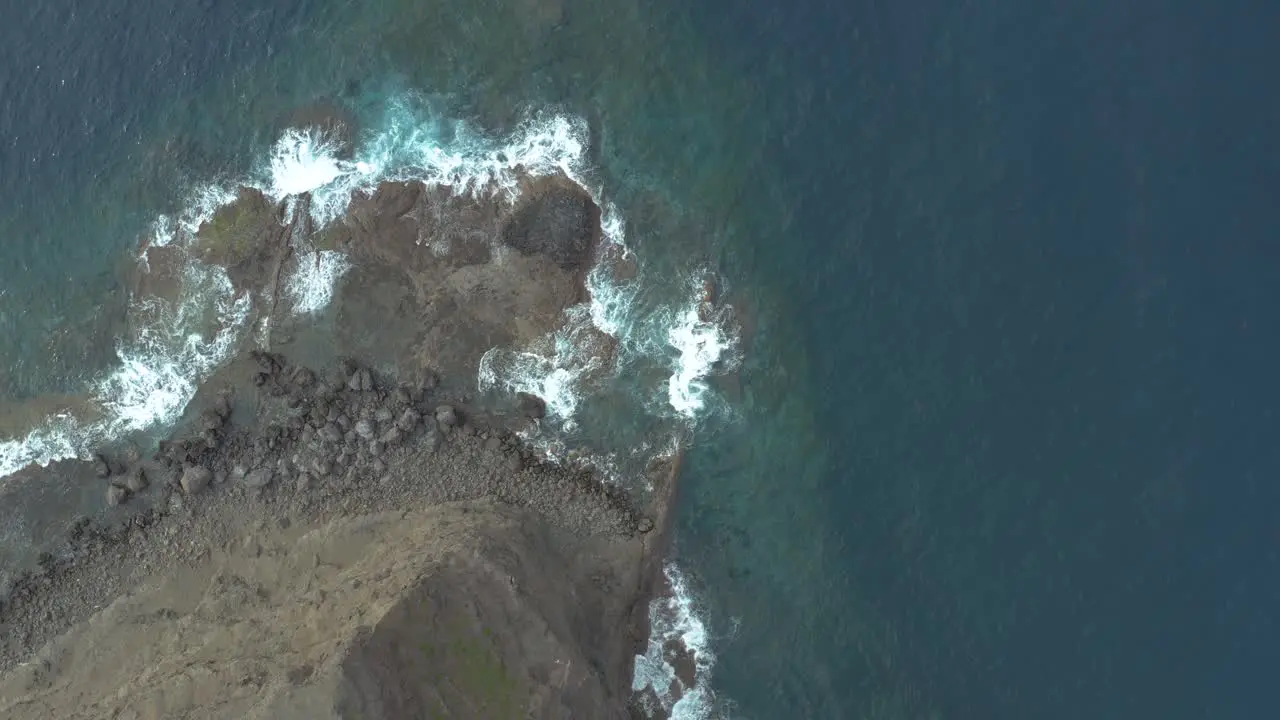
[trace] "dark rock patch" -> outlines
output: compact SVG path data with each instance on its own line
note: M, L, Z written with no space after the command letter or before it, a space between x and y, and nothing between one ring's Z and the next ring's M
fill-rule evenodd
M502 240L506 245L526 254L541 254L547 256L563 269L573 272L581 271L589 265L592 251L600 236L600 211L588 194L580 188L564 179L547 182L528 198L522 198L520 206L503 229Z

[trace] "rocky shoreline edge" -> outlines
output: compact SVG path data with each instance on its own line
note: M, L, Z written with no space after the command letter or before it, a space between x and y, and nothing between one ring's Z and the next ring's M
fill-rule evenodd
M662 588L662 565L679 468L678 458L656 459L647 478L654 489L642 507L627 493L602 483L591 471L564 467L538 458L521 443L512 429L542 412L536 398L523 398L520 418L485 415L443 395L438 377L430 372L413 383L394 382L349 359L326 373L291 364L283 355L256 351L226 373L240 382L201 394L181 429L145 458L132 445L95 456L94 460L58 463L51 473L93 474L110 509L100 519L79 518L67 528L65 549L42 555L38 568L17 578L0 608L0 676L22 668L31 688L52 687L57 668L38 651L53 639L98 612L150 576L169 574L207 560L218 548L253 544L257 535L342 518L479 502L532 512L576 544L627 548L601 567L614 566L599 588L616 608L609 661L616 666L606 676L630 684L632 662L648 641L648 608L654 592ZM617 699L630 696L630 686L610 688ZM632 717L639 714L635 697L630 699Z
M294 717L283 710L305 695L328 709L296 717L665 717L654 690L632 691L635 657L654 654L648 638L655 599L673 595L663 571L680 468L680 449L627 472L620 485L537 456L519 437L548 411L543 399L496 384L473 397L477 377L528 357L553 356L583 383L597 382L617 361L617 339L588 322L591 272L623 285L636 278L636 257L604 238L601 209L586 189L562 173L534 176L516 168L517 193L488 196L414 180L385 182L353 192L341 218L315 228L309 192L278 199L247 185L190 233L142 239L139 261L124 282L134 300L123 333L145 337L152 322L187 320L165 331L176 338L212 337L236 323L231 352L198 386L169 437L105 447L91 459L30 466L6 480L6 513L22 525L5 566L31 566L0 587L0 714L9 717ZM676 678L660 694L675 698L695 685L693 654L677 640L661 649ZM169 658L169 664L138 666L109 652L118 645ZM403 654L407 637L425 648L446 635L460 652ZM263 646L293 621L309 646ZM245 629L240 647L209 654L229 628ZM197 303L214 277L219 300L246 312ZM339 559L299 567L302 546ZM38 405L15 411L16 418L48 416ZM246 669L237 652L264 657ZM574 346L570 356L557 356L561 340ZM410 670L435 680L405 679Z

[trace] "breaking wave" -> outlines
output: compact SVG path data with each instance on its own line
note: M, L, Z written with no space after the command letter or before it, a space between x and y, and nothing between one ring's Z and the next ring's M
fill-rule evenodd
M90 406L96 410L92 419L82 419L65 412L52 415L21 439L0 441L0 478L33 464L46 465L57 460L86 456L97 446L131 433L176 422L204 378L232 354L250 311L248 296L235 297L229 277L219 268L193 263L184 268L181 295L173 301L152 297L137 302L132 314L145 319L133 336L118 345L119 366L93 382L89 390Z
M711 674L715 660L706 626L698 614L694 597L684 576L674 564L668 563L663 569L669 592L657 595L650 603L650 635L645 653L635 656L632 690L640 694L641 702L659 706L646 708L651 715L657 715L659 709L674 720L710 720L715 712L714 697L710 687ZM682 662L692 662L694 683L689 687L680 679L676 666L683 661L674 655L682 651L689 656Z

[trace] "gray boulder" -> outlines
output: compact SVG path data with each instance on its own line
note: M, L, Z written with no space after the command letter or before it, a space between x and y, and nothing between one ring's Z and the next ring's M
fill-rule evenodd
M193 495L202 491L211 483L213 476L212 472L208 469L199 465L194 465L186 468L181 476L180 483L185 493Z

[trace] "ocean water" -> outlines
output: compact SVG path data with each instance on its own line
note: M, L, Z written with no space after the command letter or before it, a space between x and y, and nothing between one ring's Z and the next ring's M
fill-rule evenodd
M255 332L218 269L191 264L178 300L142 310L123 279L142 240L174 244L244 183L280 198L310 190L317 224L330 220L353 189L408 176L510 198L514 166L570 175L606 208L607 239L641 268L635 281L619 285L593 274L591 301L572 312L567 329L533 348L494 348L476 378L477 390L531 390L548 398L553 422L535 441L550 453L584 458L621 479L644 454L688 443L675 548L667 572L678 598L654 607L655 631L697 648L701 685L668 708L679 718L1248 718L1268 716L1270 669L1280 665L1280 485L1276 430L1280 223L1269 209L1280 183L1280 104L1266 83L1280 11L1253 4L935 2L655 3L586 0L309 2L83 6L62 1L6 5L0 47L0 333L0 470L80 453L123 432L163 432L201 378ZM290 120L312 108L342 108L361 128L349 157L321 134L288 132ZM344 258L317 254L314 273L289 279L295 312L322 313ZM664 689L672 676L656 643L637 663L636 685ZM602 376L587 341L597 331L620 339L620 371ZM710 282L724 309L711 315L700 305Z

